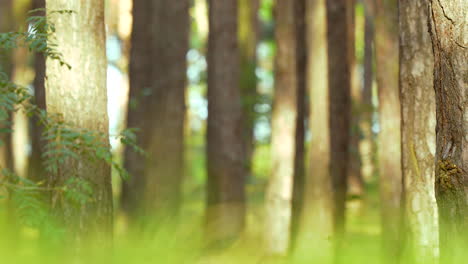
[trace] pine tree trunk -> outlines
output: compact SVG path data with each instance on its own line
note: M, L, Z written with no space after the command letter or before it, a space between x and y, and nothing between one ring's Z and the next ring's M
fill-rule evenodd
M466 261L466 250L468 246L468 106L468 70L467 66L468 56L467 26L466 22L468 6L468 2L461 0L440 0L430 1L429 10L430 35L432 40L434 57L434 86L436 97L436 162L435 189L439 212L441 263L461 263Z
M327 23L328 29L327 34L328 56L329 60L328 69L329 95L329 101L330 117L329 115L330 129L331 154L330 159L334 163L330 166L334 192L335 208L334 220L336 235L340 236L344 233L345 217L345 207L347 187L347 178L349 155L350 131L351 94L350 87L349 46L347 16L347 0L327 0Z
M375 42L376 46L377 78L379 98L379 115L380 123L379 146L379 164L381 207L382 237L384 258L389 261L399 256L400 252L401 220L402 172L401 174L401 153L400 108L398 79L398 61L399 57L398 48L398 12L396 0L378 0L376 4L376 37Z
M269 254L276 255L284 255L288 251L292 208L292 199L294 168L296 124L297 112L297 84L296 61L296 39L295 8L294 1L278 1L275 6L276 22L276 28L275 37L277 45L277 51L275 61L275 86L273 102L272 123L271 155L272 159L272 173L269 180L266 192L266 203L265 234L266 250Z
M306 4L307 42L307 86L310 97L310 117L309 125L312 136L310 146L310 161L308 165L308 171L305 176L303 203L302 212L300 216L296 246L293 254L299 261L315 261L319 263L331 263L333 254L333 247L330 239L333 235L333 200L330 174L329 170L330 160L330 144L328 86L328 69L326 17L325 0L307 0Z
M242 126L242 111L239 85L240 67L237 34L237 17L238 0L209 0L209 29L210 27L208 50L208 110L207 133L207 161L208 181L207 185L206 234L209 242L220 241L225 242L237 238L244 229L245 221L245 171L244 167L245 161L242 134L244 130Z
M401 1L399 5L400 55L400 95L402 114L402 160L404 185L405 233L407 237L407 245L405 251L409 258L410 263L436 263L438 254L438 233L433 231L438 229L437 218L437 207L435 199L434 184L435 126L435 97L433 87L433 57L428 29L427 0L415 0L413 1Z
M84 129L99 132L103 136L98 140L105 146L109 146L108 131L107 99L106 80L106 65L104 13L104 1L87 0L81 1L55 0L47 0L46 5L48 10L73 10L74 14L56 14L50 18L56 29L55 33L57 49L63 56L64 60L71 65L72 69L60 65L58 61L51 59L47 59L46 97L48 115L61 115L64 122L75 128ZM52 187L62 187L71 177L88 183L92 189L93 201L78 206L68 199L59 191L54 192L52 196L52 207L55 213L64 223L66 227L72 234L74 241L81 241L86 237L99 237L105 238L111 236L113 225L113 213L110 166L103 160L90 160L83 155L76 159L70 159L59 165L57 175L50 175L48 184Z
M256 52L259 32L259 22L258 18L259 0L239 0L239 46L241 57L240 63L241 70L240 77L241 93L244 127L244 140L246 160L246 175L251 176L252 159L255 147L254 130L254 126L256 117L255 106L258 100L256 71L257 61Z

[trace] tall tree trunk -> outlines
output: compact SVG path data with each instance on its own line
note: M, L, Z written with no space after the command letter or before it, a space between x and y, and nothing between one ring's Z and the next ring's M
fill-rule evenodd
M87 0L81 1L55 0L46 0L46 6L48 10L74 10L73 14L56 14L50 18L56 29L55 35L58 52L62 54L67 63L71 65L71 69L61 65L57 60L47 59L46 99L48 115L61 115L64 122L75 128L84 129L99 132L102 136L99 143L109 147L108 128L106 77L106 65L104 11L104 1ZM88 202L78 206L68 199L59 191L55 191L52 196L52 207L54 211L63 222L68 230L72 232L74 240L79 241L84 237L95 236L106 238L112 233L113 213L110 166L101 160L90 160L85 156L81 156L77 159L70 159L66 162L58 165L58 174L49 176L49 186L54 187L61 187L72 177L77 180L87 182L92 189L93 202Z
M142 146L147 150L150 140L151 132L152 114L149 107L152 103L154 90L151 83L152 69L153 62L152 36L151 27L148 27L151 23L152 0L140 0L134 1L132 10L133 18L129 71L130 86L129 95L129 104L127 112L127 127L140 129L137 133L137 143ZM145 180L145 168L147 163L146 159L129 147L126 147L124 153L124 165L130 175L129 179L123 182L122 186L121 205L123 210L132 221L136 219L140 213L142 200L140 195L144 192Z
M349 162L347 175L349 183L347 193L352 196L362 196L364 189L364 183L361 171L361 154L359 150L361 132L359 124L363 114L362 107L362 98L361 87L359 81L356 56L355 51L355 10L356 0L346 0L347 8L347 24L348 28L347 32L348 36L348 54L350 77L351 94L352 100L351 121L350 134L349 157Z
M43 161L41 156L44 150L44 142L42 139L43 128L39 123L39 119L36 115L31 118L30 132L31 138L31 154L28 163L28 178L38 182L45 179L45 171L43 165ZM46 108L45 89L44 83L45 79L45 60L44 55L37 53L34 58L34 63L35 75L33 83L34 91L34 102L37 107L43 110ZM32 9L45 8L45 0L33 0ZM42 12L34 15L46 15Z
M330 174L329 170L330 162L330 141L328 87L328 75L326 11L325 0L307 0L306 4L307 44L307 85L310 97L310 119L309 123L312 136L310 146L310 161L308 165L308 171L305 177L304 191L302 212L300 216L297 238L294 256L300 260L309 261L313 260L319 263L331 263L333 252L332 244L330 239L333 235L333 200Z
M259 32L258 33L259 23L258 15L259 5L259 0L239 0L239 46L241 59L240 62L241 71L240 80L242 105L244 125L244 140L246 160L245 169L246 167L246 175L251 175L252 159L255 147L254 130L254 126L256 117L255 106L258 100L256 71L257 61L256 51Z
M306 120L308 116L307 103L307 46L306 9L307 0L298 0L295 4L296 41L296 56L297 92L297 114L296 123L295 146L294 174L293 181L293 199L292 208L291 231L291 238L290 249L293 249L297 235L298 229L298 225L302 208L304 192L305 174L305 157L306 151L305 146L306 124Z
M401 216L402 177L401 168L401 154L400 107L398 83L398 61L399 57L398 48L398 12L396 0L378 0L376 3L376 37L375 42L376 46L377 78L379 98L379 115L380 123L379 146L379 164L381 207L382 237L384 258L388 260L393 259L400 254L400 238L401 232L400 228Z
M466 260L466 250L468 246L468 103L468 70L467 66L468 56L467 26L466 22L468 7L468 2L460 0L439 0L437 1L430 1L429 10L430 35L432 40L434 57L434 85L436 97L436 117L437 121L436 130L436 173L435 187L437 203L439 207L440 241L441 257L442 263L461 263Z
M139 216L146 217L153 216L157 218L158 222L151 220L155 225L161 221L170 221L177 216L181 199L181 187L183 172L185 97L186 75L186 54L188 50L189 26L189 1L173 1L165 0L151 3L151 1L140 1L136 3L133 10L135 21L133 27L130 78L131 85L130 92L131 99L128 114L128 126L140 128L142 132L138 142L144 146L148 154L147 160L127 148L125 155L125 160L127 167L134 178L124 185L123 194L123 205L126 211L131 214L136 212ZM148 21L155 26L148 30ZM150 223L145 221L145 226Z
M437 207L435 199L434 184L435 126L435 97L433 87L433 57L428 29L428 12L426 0L415 0L413 1L400 1L399 8L400 56L400 95L402 114L401 132L402 138L402 159L404 188L405 228L408 243L405 254L410 254L410 263L435 263L438 255L438 233L433 231L438 229L437 218Z
M334 215L335 231L337 236L341 236L344 232L345 220L345 208L347 185L347 178L349 155L351 95L350 87L349 44L347 18L348 14L347 9L347 0L327 0L327 23L328 29L327 34L328 56L329 61L328 68L329 96L329 108L330 114L329 118L330 132L331 160L334 164L330 166L334 192L335 208Z
M244 187L245 179L243 140L241 136L243 131L242 122L242 113L239 83L240 69L237 33L237 17L238 0L209 0L209 29L210 27L208 50L208 94L207 165L208 173L206 218L207 224L207 235L208 241L228 241L237 238L244 229L245 221L245 191Z
M273 103L272 122L272 135L271 144L272 170L266 192L266 203L265 234L266 250L269 254L276 255L284 255L288 251L292 208L292 199L294 168L296 124L295 121L297 117L297 84L296 61L296 39L295 8L294 1L278 1L275 6L276 20L275 38L277 45L277 51L275 61L275 86Z

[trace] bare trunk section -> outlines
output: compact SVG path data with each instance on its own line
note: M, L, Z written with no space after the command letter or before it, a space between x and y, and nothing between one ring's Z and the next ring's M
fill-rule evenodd
M319 263L332 263L333 250L331 238L333 234L333 200L330 174L329 170L330 162L330 141L328 87L327 33L325 0L307 0L306 4L307 42L307 85L310 97L310 119L309 123L312 136L310 148L310 160L305 178L302 213L299 220L298 232L294 256L300 261L315 261Z
M245 160L242 135L243 130L242 123L242 113L239 83L240 69L237 33L237 17L238 0L209 0L209 26L210 30L208 48L208 110L207 133L207 159L208 181L207 185L206 234L209 242L222 241L227 241L237 238L243 230L245 225L245 172L244 165Z
M275 86L273 103L271 151L272 161L272 170L266 192L265 244L267 253L274 255L286 255L289 245L289 238L291 221L293 181L295 160L295 144L297 109L296 39L295 6L294 1L277 1L275 8L276 20L275 37L277 45L277 51L275 61Z
M42 139L43 128L39 123L39 119L36 115L31 118L30 130L31 142L31 154L28 163L28 178L37 182L45 179L46 175L43 165L43 161L41 156L44 150L45 143ZM34 58L34 63L35 77L33 82L34 92L34 103L39 108L45 110L46 106L45 91L45 60L44 55L37 53ZM32 9L45 8L45 0L33 0ZM46 15L42 12L34 15Z
M338 238L343 235L345 227L345 207L347 187L347 178L349 155L350 131L351 93L350 89L349 44L347 18L347 0L327 0L327 24L328 28L327 33L328 56L329 108L330 114L329 118L331 155L330 160L334 163L330 166L330 170L333 186L335 205L334 212L335 234Z
M252 157L255 149L254 126L256 117L255 106L258 100L256 71L257 61L256 51L259 33L259 21L258 16L259 4L259 0L239 0L239 46L241 59L240 64L241 70L240 77L241 95L244 126L244 140L246 160L245 169L246 167L246 175L250 177L252 172Z
M74 127L98 132L103 135L99 142L105 146L109 146L108 131L107 99L106 80L106 65L104 13L104 1L87 0L81 1L55 0L47 0L46 5L49 10L73 10L74 14L58 14L51 17L52 22L56 28L55 36L58 50L72 69L62 66L57 60L47 59L46 99L48 115L61 115L64 122ZM101 160L90 160L83 155L78 159L70 159L59 165L58 173L48 178L50 187L61 187L71 178L87 182L92 189L93 201L78 206L64 197L60 191L55 191L52 196L52 207L55 214L62 220L66 227L72 234L73 240L80 241L86 237L108 237L112 234L113 220L113 213L110 166ZM79 187L77 191L82 191Z
M428 30L428 12L426 0L415 0L411 1L400 1L399 8L400 54L400 95L402 115L401 131L402 139L402 157L404 188L405 232L407 239L405 254L409 254L409 263L436 263L438 254L438 233L433 231L438 230L437 217L437 207L434 190L434 157L436 149L435 134L435 96L433 88L433 57Z
M376 3L376 35L375 42L376 46L377 78L379 98L379 115L380 123L379 146L379 164L381 207L382 235L383 251L384 259L391 260L400 255L401 218L402 213L401 206L402 187L401 156L400 106L398 82L399 78L399 70L398 65L399 61L398 44L398 12L396 0L378 0Z
M436 168L435 185L436 197L439 210L440 239L441 261L445 263L461 263L466 260L466 250L468 246L468 105L468 70L467 65L468 57L467 22L468 2L461 0L432 0L429 5L429 14L430 32L433 46L434 60L434 86L436 97L436 143Z

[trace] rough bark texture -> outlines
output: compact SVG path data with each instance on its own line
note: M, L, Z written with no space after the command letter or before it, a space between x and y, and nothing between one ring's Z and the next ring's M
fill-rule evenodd
M259 33L259 21L258 16L259 0L239 0L239 46L241 59L240 62L241 71L240 79L242 106L244 126L244 140L246 160L245 169L246 167L246 175L251 177L252 158L255 146L254 131L254 126L256 117L255 106L258 100L256 71L257 61L256 51Z
M375 41L376 49L377 73L377 78L379 98L379 115L380 123L379 146L379 164L381 207L382 235L383 251L384 259L390 260L400 255L401 217L402 176L401 167L401 154L400 107L398 82L399 78L398 63L399 63L398 34L398 12L396 0L378 0L376 3L376 37Z
M138 1L134 1L132 13L133 15L133 23L132 28L129 73L130 84L129 97L129 104L127 112L127 127L132 128L138 128L137 137L137 143L147 149L150 141L152 113L150 111L150 107L153 97L153 88L151 84L152 68L153 61L152 58L152 36L151 27L147 26L151 23L151 0L142 0ZM124 153L124 165L130 175L130 179L124 181L122 186L121 205L125 213L133 220L138 216L141 205L141 194L143 193L145 184L145 169L147 162L144 157L127 147Z
M405 227L405 233L407 237L405 254L409 254L409 263L435 263L438 255L438 233L433 231L438 230L437 217L437 208L434 190L434 157L436 149L435 136L435 96L433 88L433 58L427 21L428 17L427 0L421 0L405 1L401 0L399 4L400 59L400 95L402 115L401 131L402 139L402 158L404 189Z
M282 255L288 252L292 207L292 199L294 168L296 124L297 112L297 84L296 61L296 39L295 8L294 1L277 1L275 8L276 20L275 37L277 45L277 51L275 61L275 86L273 103L272 124L271 154L272 160L272 173L269 180L266 192L265 244L267 253Z
M210 27L208 54L208 106L207 151L207 166L208 172L206 217L207 225L207 236L210 241L226 241L236 238L243 231L245 223L245 193L244 186L245 178L243 140L241 136L243 131L242 124L242 114L239 84L239 54L237 36L237 14L238 0L209 0L209 29Z
M349 183L347 193L352 196L361 196L364 191L364 183L361 171L361 155L359 147L361 135L360 122L363 114L361 86L359 81L355 48L355 8L356 0L346 0L347 8L347 24L348 28L347 32L348 38L348 54L350 77L350 82L352 102L351 119L349 154L349 162L347 175Z
M49 10L74 10L74 14L57 14L51 17L56 29L55 35L58 50L72 69L62 66L56 60L47 59L46 101L48 113L52 115L59 114L63 116L63 121L74 127L95 131L102 134L101 143L108 146L108 124L106 78L106 64L104 14L104 1L90 1L47 0L46 5ZM91 186L93 201L78 206L64 197L60 191L54 192L52 196L52 209L64 223L67 229L72 232L74 241L90 236L106 237L111 234L113 225L112 221L113 212L110 167L106 162L99 160L90 160L82 155L79 159L71 159L64 163L59 165L59 173L48 178L50 187L62 187L66 181L72 177L85 181Z
M39 122L38 116L33 116L31 119L30 131L31 141L31 154L28 163L28 178L29 178L37 182L45 179L45 171L43 165L43 161L41 156L44 149L44 142L42 138L43 129ZM45 91L45 57L41 54L36 54L34 58L34 63L35 77L33 82L34 90L34 104L41 109L45 110L46 106ZM45 0L34 0L32 9L45 8ZM44 12L34 15L44 15Z
M430 2L429 14L430 32L433 46L434 60L434 86L436 97L436 114L437 122L436 129L437 133L436 138L436 175L435 186L437 203L439 208L440 239L441 259L443 263L461 263L466 260L466 250L468 246L468 101L468 70L467 66L468 56L467 20L468 12L468 2L461 0L434 0Z
M331 154L330 158L332 162L330 169L333 185L335 205L334 215L335 231L337 235L342 235L344 231L345 219L345 207L347 187L347 178L349 155L350 131L351 94L350 87L349 46L347 19L347 0L327 0L327 24L328 28L327 33L328 56L329 60L328 69L329 95L329 107L330 115L329 117Z
M310 161L305 178L302 214L299 221L298 233L294 256L304 261L315 261L319 263L331 263L333 250L330 238L333 234L333 200L331 182L329 170L330 162L330 144L328 86L327 33L325 0L307 0L306 6L307 40L307 85L310 97L310 129L312 136L310 148Z
M123 206L129 212L137 210L139 215L143 217L155 216L160 220L168 221L177 215L180 206L182 177L183 176L185 97L186 75L186 54L188 50L189 26L189 1L140 1L136 3L133 10L135 21L133 28L130 74L131 83L130 94L131 98L128 116L128 127L136 127L141 129L139 143L146 149L148 156L147 160L130 149L126 149L126 164L134 178L125 185L123 195ZM154 27L147 27L150 23Z
M305 146L306 124L306 120L308 116L307 103L307 46L306 9L306 0L297 0L295 4L296 41L296 52L297 96L297 113L296 124L295 147L294 173L293 182L293 200L292 209L291 232L291 238L290 249L294 249L295 240L297 236L298 227L303 201L305 177L305 155L306 151Z

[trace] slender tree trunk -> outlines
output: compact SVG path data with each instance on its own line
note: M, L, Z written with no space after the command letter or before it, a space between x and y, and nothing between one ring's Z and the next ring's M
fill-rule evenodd
M137 143L147 151L151 134L152 114L149 107L152 103L154 90L151 83L152 69L153 62L152 57L152 36L151 27L147 27L151 22L152 0L140 0L134 2L132 11L133 19L130 56L129 75L130 82L129 99L129 104L127 112L127 127L140 129L137 133ZM145 180L145 169L147 161L144 157L134 151L130 147L126 147L124 153L124 165L131 176L128 180L124 181L122 186L121 205L123 210L127 215L131 221L135 220L140 213L142 200L140 195L144 192Z
M329 118L331 135L330 139L331 153L330 159L334 164L330 166L334 192L335 208L334 218L336 235L340 236L343 234L345 225L345 208L347 185L347 177L349 156L351 95L350 86L349 47L347 16L347 0L327 0L327 24L328 28L327 35L328 54L329 62L328 66L329 94L329 104L330 114Z
M243 140L241 136L243 131L242 124L242 111L239 84L240 69L237 33L237 14L238 0L209 0L209 29L210 27L208 50L208 101L207 158L208 180L207 187L206 232L208 241L228 241L237 238L244 229L245 221L245 191L244 186L245 178Z
M276 27L275 37L277 45L277 52L275 60L275 87L273 103L272 124L271 154L272 158L272 173L269 180L266 192L266 203L265 234L266 250L269 254L276 255L284 255L288 251L292 208L292 199L294 168L296 124L295 121L297 117L297 83L296 60L296 39L295 8L294 1L278 1L275 6L276 18Z
M399 57L398 48L398 12L396 0L378 0L376 4L376 40L377 79L379 96L379 116L380 120L379 151L381 211L383 251L385 260L393 260L400 255L401 217L402 176L401 169L401 154L400 107L398 83L398 61Z
M42 139L43 128L39 123L39 119L36 115L31 118L30 132L31 140L31 154L28 163L28 178L38 182L45 179L45 171L43 165L43 161L41 156L44 150L44 142ZM34 58L34 63L35 75L33 83L34 91L34 102L37 107L43 110L46 108L45 89L44 83L45 81L45 60L44 55L37 53ZM33 9L45 8L45 0L33 0ZM46 15L42 12L34 15Z
M429 2L429 13L430 33L433 45L434 61L434 85L436 97L436 117L437 121L436 130L436 168L435 185L436 197L439 211L441 263L461 263L466 261L466 250L468 246L468 103L468 70L467 65L468 57L467 22L468 2L460 0L439 0Z
M333 236L333 200L330 174L329 170L330 162L330 144L328 86L328 70L326 13L325 0L307 0L306 4L307 42L307 85L310 97L310 130L312 135L310 149L310 161L305 179L302 212L300 216L297 239L294 256L300 261L315 261L319 263L331 263L333 252L331 237Z
M127 167L134 178L124 185L123 194L123 205L126 211L131 214L136 212L140 216L145 218L151 216L156 217L158 221L151 220L153 226L164 221L172 222L173 218L177 216L181 200L181 188L183 172L185 97L186 75L186 54L188 50L189 24L189 1L140 1L136 3L133 10L135 19L132 40L133 47L131 53L130 80L131 84L130 93L131 99L128 114L128 126L142 129L138 142L146 149L148 156L147 160L130 149L126 149L125 160ZM156 26L148 29L148 23ZM145 222L145 226L151 222Z
M402 138L402 157L405 205L405 234L407 234L407 245L405 254L410 254L410 263L436 263L438 254L438 233L433 231L438 229L437 218L437 207L435 199L434 184L435 126L435 97L433 87L433 57L428 29L428 12L426 0L416 0L412 1L399 1L400 57L400 95L402 114L401 132Z
M296 41L296 51L297 97L297 113L296 124L295 147L294 173L293 182L293 198L292 209L291 232L291 238L290 249L293 249L297 235L298 229L298 225L302 208L304 192L305 174L305 157L306 151L305 147L306 121L308 115L307 104L307 46L306 9L306 0L298 0L295 4Z
M254 130L254 126L256 117L255 106L258 100L256 71L257 61L256 51L259 32L258 34L259 23L258 16L259 4L259 0L239 0L239 46L241 57L240 63L241 67L240 80L242 105L244 125L245 130L244 134L246 162L245 166L246 170L246 175L251 175L252 159L255 147Z
M71 65L72 69L62 66L57 60L47 59L46 99L48 115L61 115L64 122L75 128L92 130L101 133L100 144L109 147L108 130L106 76L105 32L104 19L104 1L87 0L81 1L55 0L47 0L46 5L48 10L73 10L74 14L56 14L50 18L56 29L55 35L58 52L62 54L65 61ZM64 197L60 191L55 191L52 196L52 208L72 234L75 241L79 241L86 237L107 237L111 235L113 224L113 212L110 167L106 162L99 160L89 160L86 156L81 156L77 159L70 159L63 163L58 165L58 174L49 176L49 186L54 187L62 187L71 177L88 183L92 190L93 201L78 206Z

